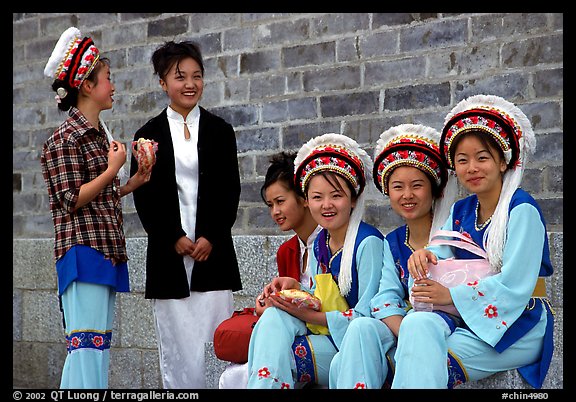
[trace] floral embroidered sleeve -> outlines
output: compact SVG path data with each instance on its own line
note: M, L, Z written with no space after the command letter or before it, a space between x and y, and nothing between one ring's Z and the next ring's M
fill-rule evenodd
M508 225L508 234L503 254L503 264L500 273L483 279L477 282L458 286L450 289L451 295L455 305L466 323L481 339L493 346L499 341L510 326L522 313L529 301L538 278L542 258L543 248L546 232L538 212L533 206L527 203L522 203L511 210Z
M350 321L357 317L370 317L370 301L377 292L382 268L382 240L375 236L368 236L359 244L356 256L356 260L358 275L358 302L354 307L344 312L339 312L335 311L326 313L329 330L336 345L340 346L342 340Z
M371 301L371 313L374 318L381 319L394 315L398 315L405 316L407 304L404 299L404 290L400 279L399 272L395 265L392 253L388 241L384 239L383 246L383 259L382 270L378 293Z

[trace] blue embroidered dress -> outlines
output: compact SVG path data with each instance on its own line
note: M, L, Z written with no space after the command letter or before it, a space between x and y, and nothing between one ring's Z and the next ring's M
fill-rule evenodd
M358 317L370 317L370 300L376 294L381 273L383 234L376 228L361 221L354 248L351 289L346 298L350 309L344 312L336 311L327 312L326 317L330 335L317 335L310 333L304 322L277 308L271 307L266 309L256 325L251 338L248 355L248 365L249 375L248 388L293 388L296 382L311 382L327 385L330 363L351 321ZM309 261L310 267L315 267L314 275L330 272L337 283L340 270L341 253L331 255L327 242L327 232L324 228L315 240L314 249ZM315 281L311 289L301 289L314 293Z
M498 372L516 368L525 380L536 389L541 387L549 367L553 350L553 314L546 296L536 294L537 282L553 274L550 258L546 227L541 210L534 199L522 189L517 189L510 202L508 227L501 272L476 282L450 288L451 297L466 325L462 328L458 328L451 334L428 313L408 314L402 322L396 355L396 371L392 388L445 388L448 380L449 384L456 384L469 380L477 380ZM467 233L477 244L482 245L482 238L489 225L489 221L482 226L477 225L478 198L475 194L455 203L443 229ZM440 258L478 258L469 252L447 246L429 246L430 250ZM426 355L426 369L423 370L421 358ZM446 371L446 352L449 357L449 367ZM418 376L413 374L418 368Z

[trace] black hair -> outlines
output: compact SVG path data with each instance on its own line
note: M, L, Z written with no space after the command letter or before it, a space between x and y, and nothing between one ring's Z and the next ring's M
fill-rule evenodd
M151 59L154 69L154 74L158 75L160 79L164 79L168 73L171 67L176 64L177 71L180 61L189 57L197 62L201 69L202 76L204 76L204 67L201 52L198 44L190 41L184 41L177 43L173 41L168 41L154 51L151 57Z
M490 135L482 131L478 130L471 130L462 133L456 137L450 147L450 156L451 160L455 163L454 159L457 146L464 138L472 136L476 137L484 146L493 158L496 159L492 152L492 148L496 150L501 160L505 161L504 153L501 147L497 141Z
M349 180L342 175L330 170L322 170L313 174L310 179L315 176L322 176L336 191L344 192L344 189L338 179L338 177L343 178L351 194L351 199L354 201L361 195L362 189L357 193L352 184ZM306 192L306 197L307 199L308 187L307 185ZM308 184L311 183L309 179Z
M59 110L64 111L68 111L72 106L76 107L78 102L79 92L79 88L72 87L69 83L68 79L62 80L56 79L52 84L52 90L56 92L60 88L64 88L68 94L57 104ZM108 58L99 58L99 59L90 74L84 79L93 82L96 86L98 83L98 73L104 64L105 65L109 66L110 62Z
M266 203L265 193L268 187L277 182L281 182L289 190L295 192L298 196L303 197L303 195L299 188L296 184L294 178L294 161L297 153L284 151L273 155L270 159L270 165L267 170L264 181L260 193L263 200Z

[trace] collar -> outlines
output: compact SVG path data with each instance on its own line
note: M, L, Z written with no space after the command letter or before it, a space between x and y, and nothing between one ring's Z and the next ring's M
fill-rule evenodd
M185 122L182 115L174 110L169 105L167 108L167 117L179 123L191 124L198 120L200 116L200 109L198 104L189 112Z
M300 237L296 236L298 240L298 242L300 249L301 254L302 256L306 248L307 249L312 249L315 239L322 229L322 227L321 226L317 226L308 238L306 244L303 241Z

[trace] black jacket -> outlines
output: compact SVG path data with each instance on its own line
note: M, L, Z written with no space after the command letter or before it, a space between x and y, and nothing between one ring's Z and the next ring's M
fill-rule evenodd
M238 165L236 139L233 127L221 118L200 107L198 142L199 175L195 239L203 236L211 242L213 247L209 258L203 262L195 261L190 288L189 288L182 256L177 254L174 247L177 240L186 234L181 224L173 147L166 109L150 120L136 132L134 139L147 138L158 142L157 158L149 182L136 189L133 194L135 206L140 220L148 236L146 263L146 275L145 298L172 299L188 297L191 290L196 291L230 290L235 291L242 289L238 264L231 233L237 214L241 189ZM137 160L132 156L130 177L137 171Z

